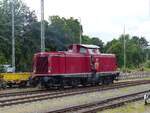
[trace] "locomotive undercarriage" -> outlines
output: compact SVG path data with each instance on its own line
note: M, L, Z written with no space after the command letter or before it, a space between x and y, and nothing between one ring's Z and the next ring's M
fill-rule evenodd
M108 74L104 75L96 74L92 75L94 74L82 75L79 76L71 75L70 76L66 75L67 76L63 75L51 76L47 75L41 76L37 76L34 78L33 79L30 83L34 86L36 86L40 84L43 87L47 89L56 88L63 88L69 86L73 87L77 87L82 85L83 86L87 86L92 85L90 86L101 85L105 85L112 84L119 74L117 73L113 74L112 76L112 74Z

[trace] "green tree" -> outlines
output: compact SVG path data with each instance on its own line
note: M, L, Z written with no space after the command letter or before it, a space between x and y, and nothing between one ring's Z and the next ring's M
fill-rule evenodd
M91 39L90 38L89 36L85 35L83 35L82 38L82 43L85 44L90 44Z
M125 35L125 39L126 51L126 63L127 67L140 67L138 66L146 61L146 56L145 58L146 54L145 51L142 49L148 46L148 43L145 38L142 37L140 38L136 36L130 37L129 35ZM117 41L117 39L113 39L112 41L107 43L105 47L105 51L109 53L113 53L116 54L117 58L117 62L119 67L123 67L124 63L124 35L121 35Z
M123 65L123 49L122 42L118 40L119 41L114 40L113 41L108 43L109 45L108 49L107 49L106 53L111 53L116 54L117 61L117 65L120 67L124 66ZM107 46L108 46L108 45L107 44Z
M32 62L32 68L33 66L33 61L28 60L32 58L29 57L33 57L34 52L31 52L33 46L32 46L34 42L32 39L33 33L30 32L32 26L36 21L37 23L37 18L34 12L35 11L30 11L28 7L20 0L13 0L13 4L15 8L14 10L15 24L15 35L16 41L15 39L16 45L15 44L16 50L16 67L17 71L26 71L31 69L31 65L27 65L31 62ZM12 16L11 12L12 0L4 0L0 1L0 17L1 15L0 22L0 44L1 47L0 54L3 54L5 58L7 63L11 64L11 55L12 51L11 46L12 48L11 41L11 16ZM32 56L29 55L33 54L32 55Z
M58 16L53 16L49 17L49 23L51 24L48 24L46 36L46 47L52 48L50 49L53 50L65 50L67 46L68 47L71 44L75 43L79 43L80 30L81 26L77 19L72 18L72 17L68 19L67 19L63 17L62 18Z
M103 52L104 52L104 43L102 42L103 41L98 38L99 37L94 37L92 38L91 39L91 44L96 45L100 47L100 51Z

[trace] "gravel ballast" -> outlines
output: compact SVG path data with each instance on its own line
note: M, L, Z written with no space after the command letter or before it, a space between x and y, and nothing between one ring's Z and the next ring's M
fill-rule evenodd
M45 112L54 110L76 105L84 104L87 103L99 100L103 100L108 98L120 96L133 93L138 92L144 91L149 89L150 85L150 84L146 84L146 85L135 86L126 88L115 89L111 90L95 92L91 93L83 94L72 96L64 97L60 98L52 99L41 101L40 101L29 103L24 104L16 105L0 108L0 113L45 113Z

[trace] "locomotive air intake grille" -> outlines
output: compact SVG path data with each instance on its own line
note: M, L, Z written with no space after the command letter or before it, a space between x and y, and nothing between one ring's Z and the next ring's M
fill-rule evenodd
M48 57L38 57L37 60L37 67L36 65L37 69L37 72L42 73L48 72Z

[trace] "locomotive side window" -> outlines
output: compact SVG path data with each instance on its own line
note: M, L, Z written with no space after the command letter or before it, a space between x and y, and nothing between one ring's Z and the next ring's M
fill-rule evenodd
M90 55L91 54L99 54L100 53L98 49L88 49Z
M100 53L99 49L96 49L96 53L99 54L100 54Z
M72 52L72 49L69 49L68 52Z
M96 53L95 49L88 49L89 53L91 54L95 54Z
M87 49L85 48L80 48L79 52L82 53L87 53Z

